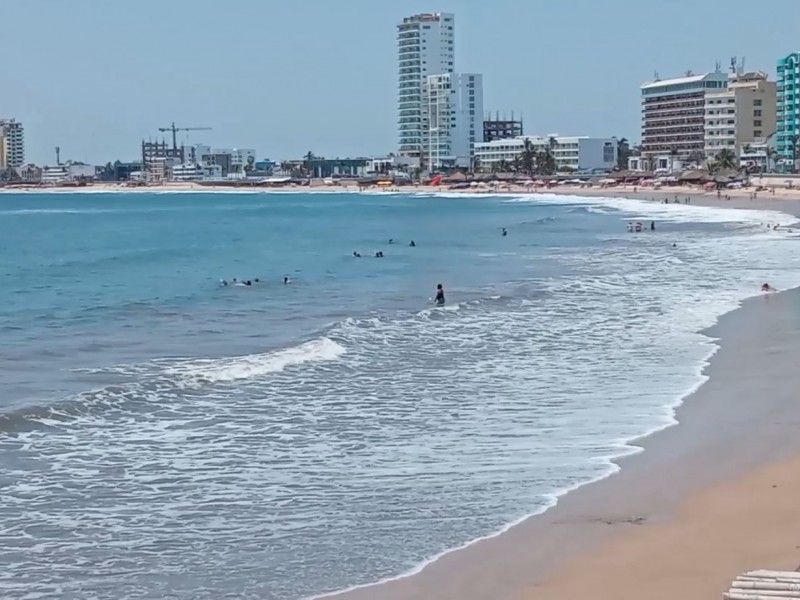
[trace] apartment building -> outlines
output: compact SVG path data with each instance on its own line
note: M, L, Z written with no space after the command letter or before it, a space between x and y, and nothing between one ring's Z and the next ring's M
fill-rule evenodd
M706 158L712 158L725 148L737 156L741 155L743 149L775 133L776 127L776 115L777 87L775 81L769 81L766 73L760 72L749 72L730 75L727 88L717 91L709 91L705 96L705 121L704 125L705 133L704 154Z
M708 94L726 90L728 82L728 74L719 70L711 73L696 75L689 73L683 78L652 81L641 86L642 112L642 157L653 162L660 157L671 155L681 160L685 160L696 153L702 154L705 150L706 98Z

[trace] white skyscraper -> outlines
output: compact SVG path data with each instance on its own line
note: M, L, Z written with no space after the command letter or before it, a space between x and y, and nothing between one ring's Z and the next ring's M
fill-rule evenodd
M24 129L22 124L13 119L0 119L0 133L5 139L6 161L7 167L21 167L24 163Z
M431 169L446 167L472 167L475 141L482 142L483 106L483 87L482 76L478 74L466 74L446 73L427 77L424 93L427 103L428 130L424 132L424 152L427 157L427 166Z
M398 56L399 60L398 97L398 134L400 155L420 160L426 151L429 123L427 115L427 102L424 95L428 76L455 72L454 39L455 15L446 13L424 13L405 18L398 26Z

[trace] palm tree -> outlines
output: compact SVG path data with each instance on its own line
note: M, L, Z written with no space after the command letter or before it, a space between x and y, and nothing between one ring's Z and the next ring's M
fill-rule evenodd
M688 162L693 164L699 167L705 160L704 153L698 150L694 150L689 154L687 158Z
M286 174L290 174L292 171L292 163L288 161L282 161L280 164L280 168L283 173Z
M499 172L503 172L504 173L508 172L508 165L505 159L501 159L497 164L498 170Z
M728 148L724 148L716 155L714 164L715 170L726 169L734 169L738 168L738 160L734 152Z
M522 169L522 163L521 156L518 154L514 156L511 166L511 171L514 173L519 173Z
M557 170L557 163L553 154L550 148L547 148L542 151L537 153L536 158L536 172L541 175L547 176L554 175Z
M628 139L624 137L617 139L617 148L618 154L617 167L621 170L627 170L629 159L631 155L631 150Z
M525 138L524 142L523 149L520 155L517 157L520 162L520 167L523 172L530 176L534 174L536 163L536 151L530 139Z
M768 172L774 171L775 167L775 159L777 155L777 151L774 147L767 146L765 153L766 153L766 167Z
M311 168L312 162L316 158L312 151L308 151L304 157L303 168L309 178L312 174Z
M669 153L670 159L670 173L673 173L675 170L674 166L675 164L675 159L679 156L679 152L676 147L671 148L671 149Z

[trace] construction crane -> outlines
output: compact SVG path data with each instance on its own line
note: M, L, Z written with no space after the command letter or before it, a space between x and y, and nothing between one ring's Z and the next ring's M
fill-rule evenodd
M157 129L161 132L172 132L173 147L173 151L177 153L177 137L176 135L178 131L188 131L209 130L213 129L209 127L176 127L174 122L172 122L171 127L161 128Z

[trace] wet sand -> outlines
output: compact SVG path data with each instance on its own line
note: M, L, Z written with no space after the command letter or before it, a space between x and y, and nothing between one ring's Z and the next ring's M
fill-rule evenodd
M556 506L500 535L444 556L413 576L339 595L340 599L423 600L540 600L589 597L599 599L669 598L669 589L683 599L719 597L737 572L751 568L795 568L800 558L800 480L800 402L796 391L800 385L800 371L795 367L800 350L800 291L751 298L738 310L726 315L707 334L720 340L721 347L705 370L709 380L676 411L679 424L638 441L644 452L619 460L621 472L568 494ZM657 596L643 586L651 580L663 589Z

